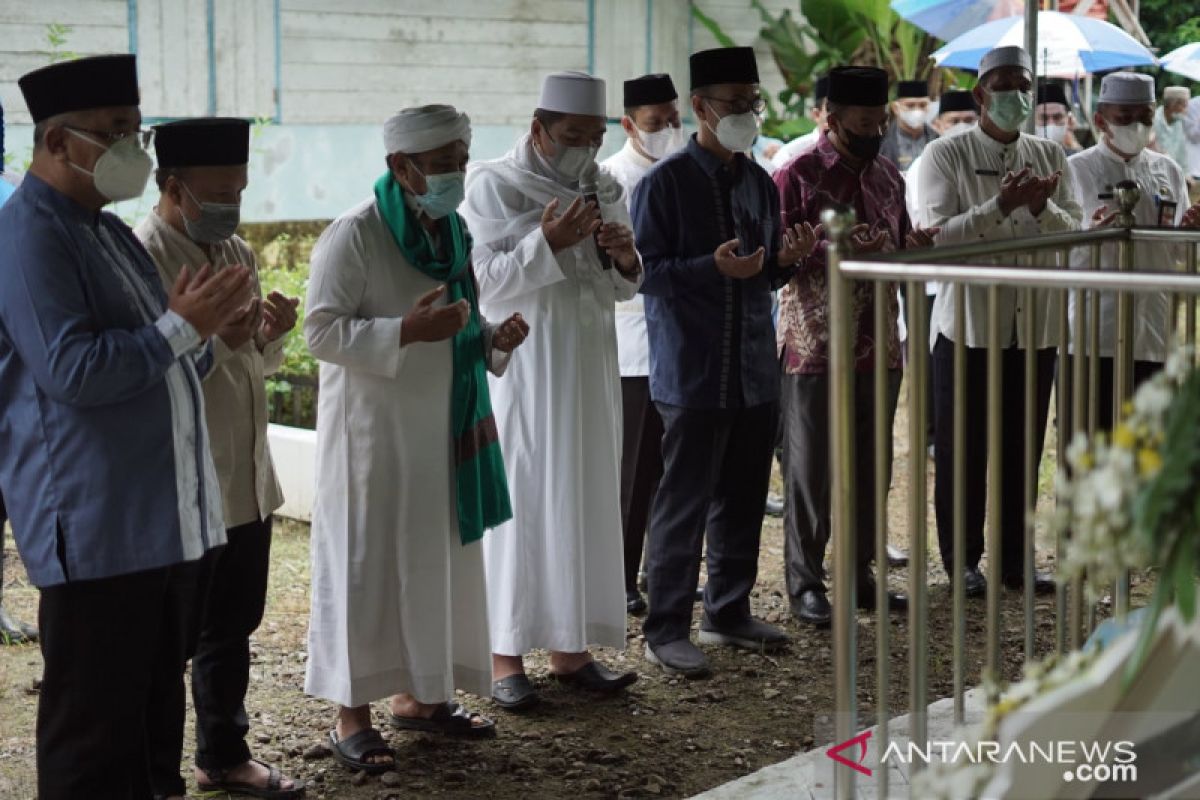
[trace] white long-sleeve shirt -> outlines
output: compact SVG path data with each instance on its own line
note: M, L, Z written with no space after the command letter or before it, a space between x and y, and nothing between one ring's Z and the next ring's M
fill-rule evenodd
M1142 195L1134 211L1137 225L1157 225L1160 219L1156 197L1175 202L1176 208L1172 223L1177 226L1188 206L1187 185L1182 171L1171 157L1146 149L1127 162L1103 141L1069 159L1076 194L1083 208L1083 228L1090 228L1093 213L1101 206L1108 206L1110 213L1116 210L1116 202L1111 197L1114 185L1127 179L1138 183ZM1136 360L1162 362L1166 360L1170 296L1163 294L1136 295L1134 305L1134 356ZM1134 245L1134 268L1149 270L1172 269L1181 255L1177 246L1156 242L1139 242ZM1100 353L1107 358L1115 355L1116 327L1116 294L1108 292L1101 294ZM1117 243L1105 243L1101 251L1101 268L1110 270L1119 268ZM1091 248L1077 248L1072 254L1071 268L1091 269ZM1073 294L1070 313L1073 321L1075 312Z
M649 349L643 295L637 294L631 299L617 303L615 319L619 368L621 377L645 377L649 375ZM638 152L634 147L631 140L627 140L623 148L600 164L624 188L627 206L634 188L655 162Z
M922 227L941 227L938 244L955 244L1035 237L1042 234L1077 230L1080 226L1081 212L1062 148L1057 143L1023 133L1011 143L998 142L978 127L960 135L936 140L926 148L918 177ZM999 207L1000 184L1007 172L1020 170L1028 165L1034 174L1045 176L1061 170L1063 174L1056 191L1036 218L1025 206L1005 216ZM1024 316L1031 311L1024 307L1023 291L1008 287L1000 289L1001 341L1025 347ZM967 286L965 293L966 346L985 347L988 339L987 286ZM1059 305L1049 290L1037 291L1033 346L1040 349L1058 345ZM954 324L954 293L951 284L941 284L935 301L930 334L932 347L939 334L952 339ZM1034 256L1034 266L1055 267L1058 255L1049 251ZM975 260L982 264L1013 263L1013 256Z
M1184 120L1185 133L1188 141L1188 165L1179 165L1187 170L1190 176L1200 178L1200 96L1190 98Z

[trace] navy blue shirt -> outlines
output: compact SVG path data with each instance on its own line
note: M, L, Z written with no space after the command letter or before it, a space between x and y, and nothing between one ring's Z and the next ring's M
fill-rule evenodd
M153 261L126 225L113 215L87 209L30 173L0 211L0 463L0 478L19 551L32 583L40 587L128 574L198 558L208 549L226 542L220 490L209 450L200 381L211 365L211 352L191 326L167 307L167 297Z
M788 281L795 268L780 270L776 264L782 225L778 191L766 171L740 153L728 164L699 146L694 135L685 148L657 163L635 187L631 209L637 246L643 260L645 307L650 350L650 392L654 401L692 409L735 409L779 401L779 374L772 317L772 291ZM723 276L716 268L714 252L722 242L739 239L738 255L748 255L762 245L766 252L763 270L752 278L737 280Z

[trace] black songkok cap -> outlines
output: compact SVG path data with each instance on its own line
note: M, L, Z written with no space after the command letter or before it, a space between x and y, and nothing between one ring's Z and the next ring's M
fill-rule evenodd
M250 123L245 120L233 118L198 118L181 120L154 127L154 144L158 166L162 168L173 168L219 166L238 166L247 164L249 159Z
M888 79L886 71L873 67L844 66L834 68L829 75L829 90L828 103L849 106L885 106L888 102Z
M25 74L18 82L30 114L35 123L63 113L100 108L122 106L138 106L140 102L135 56L130 54L98 56L56 63Z
M923 80L904 80L897 83L897 99L910 98L925 98L930 96L927 82Z
M1054 83L1039 83L1037 91L1037 95L1036 104L1040 105L1047 103L1059 103L1069 108L1070 105L1067 99L1065 91L1061 84Z
M971 91L951 90L945 92L941 95L938 110L938 114L961 111L973 111L978 112L978 107Z
M678 94L670 76L664 73L644 75L640 77L624 81L623 87L625 108L632 108L640 106L663 104L678 99Z
M752 47L731 47L706 50L692 54L689 58L691 86L692 90L716 84L758 84L759 78L755 56Z
M828 97L829 89L829 76L826 74L818 77L815 83L813 92L815 101L819 103Z

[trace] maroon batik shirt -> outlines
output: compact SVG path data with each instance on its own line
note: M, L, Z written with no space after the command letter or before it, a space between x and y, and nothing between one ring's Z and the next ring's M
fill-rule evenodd
M861 169L849 164L823 132L816 148L802 154L772 176L780 193L783 222L788 229L803 221L818 226L822 212L833 205L853 206L858 222L871 225L871 236L881 229L889 231L893 248L902 248L911 225L906 211L904 179L891 161L880 155ZM812 254L803 261L793 279L782 289L776 342L786 374L826 374L829 370L829 338L826 257L827 240L822 236ZM851 283L851 327L857 371L871 370L875 347L872 285L869 281ZM898 307L895 284L888 284L888 368L899 369L901 361L897 323Z

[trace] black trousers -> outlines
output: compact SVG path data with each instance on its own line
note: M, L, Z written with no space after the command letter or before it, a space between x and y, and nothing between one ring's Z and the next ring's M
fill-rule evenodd
M2 493L0 493L0 604L2 604L3 596L3 578L4 556L4 533L7 520L7 512L6 507Z
M1112 411L1114 391L1115 359L1102 357L1097 360L1099 364L1097 418L1097 429L1106 431L1111 429L1113 424L1113 415ZM1135 389L1163 368L1163 363L1150 361L1134 361L1134 385ZM1068 436L1068 442L1072 435L1073 427L1072 419L1073 409L1071 390L1073 389L1060 380L1057 384L1066 395L1067 407L1067 417L1060 427L1059 436ZM1087 430L1086 419L1088 401L1086 387L1084 387L1085 422L1083 428Z
M786 498L784 519L786 582L789 595L794 603L805 590L825 591L824 559L831 533L829 380L827 375L806 375L782 374L781 378L784 398L784 474ZM867 573L874 554L874 455L875 450L874 411L875 384L873 372L856 373L854 382L856 557L859 577ZM889 370L886 400L889 421L894 418L902 376L901 370ZM892 457L892 430L890 421L883 438L887 451L889 474Z
M1001 458L1002 504L999 510L1001 530L1001 568L1004 575L1023 575L1025 518L1024 491L1026 481L1037 481L1037 473L1026 474L1024 446L1024 412L1025 350L1010 345L1002 353L1001 395L1003 404L1001 426L1005 446ZM965 455L965 566L969 569L977 568L984 551L984 528L987 492L987 348L966 348L965 420L967 451ZM935 425L935 513L942 561L948 573L953 573L953 479L954 473L953 342L940 335L933 349ZM1036 382L1035 465L1042 452L1056 357L1055 348L1037 351Z
M261 622L266 604L273 519L269 518L229 529L227 544L217 559L212 572L208 601L192 665L192 691L197 720L197 743L196 764L201 770L214 771L236 767L252 758L245 740L250 725L244 703L249 683L250 657L250 637Z
M165 744L153 740L160 732L171 733L163 720L177 700L181 713L187 627L198 617L209 559L100 580L72 582L42 589L39 612L40 644L45 666L37 716L37 764L39 800L146 800L162 790L152 787L151 772L159 758L173 759L177 780L182 748L182 713L175 717L175 736ZM183 795L184 785L181 781L167 793Z
M749 595L756 581L760 536L778 418L777 402L733 410L695 410L657 403L664 425L663 449L664 472L652 511L648 549L649 612L643 626L646 639L653 646L689 638L694 596L698 581L702 547L707 539L708 576L704 604L706 614L716 626L732 625L750 617Z
M637 582L653 499L663 472L662 448L663 426L662 419L649 396L649 382L647 377L621 377L623 413L623 444L621 468L621 509L624 544L624 572L626 593L637 592Z

